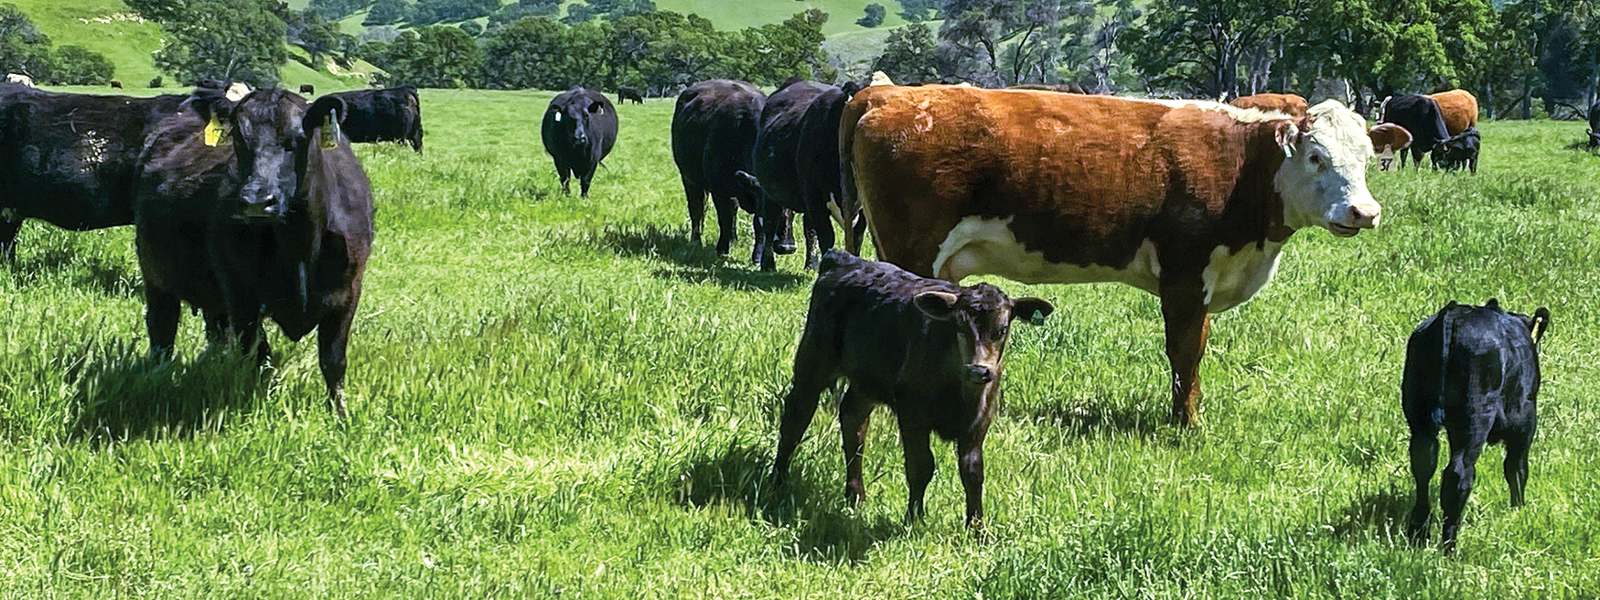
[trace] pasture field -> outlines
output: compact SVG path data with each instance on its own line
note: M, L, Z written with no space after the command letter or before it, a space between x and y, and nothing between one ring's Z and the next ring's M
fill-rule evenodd
M0 597L1165 598L1600 598L1600 355L1595 331L1600 330L1600 158L1568 145L1583 138L1583 123L1484 123L1481 174L1370 173L1371 188L1385 209L1382 226L1347 240L1305 229L1291 241L1275 281L1252 301L1216 318L1203 371L1202 425L1188 432L1168 425L1167 370L1156 298L1120 285L1028 286L997 280L1010 294L1047 297L1058 309L1041 328L1019 326L1013 336L1002 407L987 442L986 536L965 530L951 446L940 443L926 521L903 526L905 488L894 416L879 409L865 459L869 498L858 509L844 505L837 427L826 402L796 458L791 494L780 497L764 485L811 276L789 255L771 275L750 268L748 218L730 260L686 240L685 205L667 145L671 100L621 106L622 136L588 200L562 196L536 130L549 93L424 90L427 155L394 145L358 149L374 184L379 231L351 347L349 423L330 418L311 340L291 343L272 332L278 366L260 374L229 350L205 348L199 319L185 316L176 362L148 361L132 230L69 233L34 222L24 228L17 261L0 272ZM1521 313L1548 304L1555 317L1542 349L1545 383L1527 507L1511 510L1496 448L1485 451L1456 557L1410 547L1401 538L1412 497L1398 389L1407 334L1449 299L1480 303L1492 296Z

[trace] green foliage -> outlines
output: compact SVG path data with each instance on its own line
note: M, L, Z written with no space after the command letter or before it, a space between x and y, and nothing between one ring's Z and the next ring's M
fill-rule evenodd
M857 24L869 28L876 27L882 24L886 15L886 10L882 4L873 3L867 5L864 10L864 16L856 21Z
M570 25L584 23L589 21L594 18L595 14L593 10L586 4L573 4L568 7L566 15L562 18L562 22Z
M1064 0L947 0L944 7L945 21L939 32L938 66L941 74L984 86L996 87L1026 82L1052 82L1056 79L1061 55L1061 39L1067 35L1062 29Z
M465 21L459 24L459 28L470 36L476 37L480 35L484 32L484 27L476 21Z
M157 66L180 81L189 82L203 78L243 81L257 87L273 85L277 82L279 69L289 58L284 46L286 31L285 24L257 0L194 0L179 17L162 23L169 37L167 46L154 54Z
M163 83L163 78L159 75L152 78L149 82L148 87L154 89L162 87Z
M103 55L77 45L64 45L55 50L53 64L53 71L49 81L54 85L101 85L112 79L115 72L115 65Z
M323 19L335 21L342 19L365 9L373 4L373 0L310 0L305 12L315 14Z
M937 17L937 0L897 0L902 9L900 16L908 22L920 22Z
M1128 51L1135 57L1134 64L1155 87L1177 91L1184 94L1215 98L1224 95L1239 96L1246 83L1240 72L1246 63L1272 51L1280 38L1297 24L1309 20L1306 4L1281 0L1153 0L1146 9L1144 22L1128 31L1125 43Z
M489 20L491 24L510 23L526 17L539 16L552 16L558 12L561 6L561 0L519 0L514 3L505 5L491 16Z
M414 27L446 22L456 22L488 16L501 8L500 0L419 0L414 7L409 21Z
M407 0L376 0L372 5L362 23L365 26L388 25L410 20L412 12L412 4Z
M884 52L872 63L873 71L881 71L890 77L893 82L904 84L938 80L938 75L934 59L936 44L932 30L922 23L914 23L895 30L888 38Z
M382 81L387 85L414 85L420 87L474 87L481 73L485 58L484 51L471 36L456 26L441 26L426 27L402 33L395 41L387 46L376 64L387 72Z
M0 4L0 66L5 72L27 75L39 82L49 81L52 73L51 42L48 36L38 30L25 14L13 4Z
M549 18L526 18L497 29L484 39L485 60L482 79L485 86L498 89L523 89L527 88L561 90L579 86L599 88L606 72L607 44L610 34L608 24L591 22L569 27Z

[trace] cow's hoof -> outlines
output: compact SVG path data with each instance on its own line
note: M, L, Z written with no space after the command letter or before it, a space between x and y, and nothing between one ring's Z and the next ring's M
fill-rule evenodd
M787 255L794 254L797 250L797 244L790 242L785 243L781 242L775 245L774 253L781 255Z

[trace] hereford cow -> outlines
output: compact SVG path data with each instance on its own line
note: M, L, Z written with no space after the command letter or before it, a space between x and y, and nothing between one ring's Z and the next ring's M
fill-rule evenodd
M580 87L565 92L552 99L544 116L541 130L544 147L555 163L564 194L570 195L570 179L575 174L580 180L581 196L586 198L597 167L610 152L617 138L618 121L615 109L609 100L600 93Z
M795 81L777 90L767 101L761 116L761 127L755 143L752 171L742 175L749 186L760 191L758 209L762 224L779 225L784 210L802 214L807 244L805 267L817 269L819 248L824 252L835 245L835 237L829 215L836 216L848 239L854 215L844 215L836 201L841 198L838 141L839 120L848 97L839 87L809 81ZM776 268L772 249L758 247L761 269L769 272ZM781 232L773 231L758 236L758 240L772 239Z
M1478 120L1478 104L1475 97L1470 93L1464 90L1457 89L1428 96L1438 104L1449 136L1456 136L1475 126Z
M1396 153L1406 149L1412 142L1412 137L1403 127L1390 123L1381 123L1369 129L1368 134L1379 161L1380 170L1389 171L1393 165Z
M373 237L373 210L368 179L339 129L347 107L336 97L322 97L309 107L301 97L283 89L260 89L234 105L218 100L190 102L185 110L164 121L146 153L140 186L136 240L147 296L146 322L154 355L170 357L181 313L180 300L206 313L208 322L227 316L227 329L237 336L243 352L253 352L259 361L268 361L272 353L262 332L263 317L271 317L292 341L318 331L319 361L333 411L341 420L347 416L344 394L347 340L361 294L361 281Z
M137 185L136 166L148 137L162 119L174 113L188 96L170 95L142 98L45 92L20 85L0 84L0 258L14 258L16 236L25 218L38 218L65 229L83 231L130 224L134 221L133 199Z
M1477 128L1470 128L1438 144L1432 154L1434 169L1442 168L1448 171L1452 171L1467 167L1475 174L1478 161L1480 142L1480 137Z
M21 74L11 73L6 75L6 82L20 85L31 88L36 87L31 77Z
M1485 444L1505 443L1504 471L1512 507L1523 506L1529 471L1529 450L1536 431L1536 399L1540 385L1538 343L1551 322L1549 309L1540 306L1532 316L1504 312L1493 298L1481 308L1452 302L1418 326L1408 340L1402 384L1402 406L1411 434L1409 451L1417 498L1409 520L1409 536L1414 543L1427 542L1431 509L1429 484L1438 464L1438 431L1445 428L1449 441L1449 458L1441 478L1440 499L1443 515L1442 546L1445 554L1453 553L1465 505L1474 485L1476 461Z
M846 192L859 195L880 257L918 274L958 282L970 275L993 274L1026 283L1123 282L1159 296L1166 327L1166 351L1172 368L1173 416L1183 425L1192 422L1199 394L1198 371L1208 332L1209 316L1248 301L1271 277L1283 245L1297 229L1319 227L1345 238L1378 225L1380 209L1365 186L1365 166L1373 152L1362 118L1334 100L1318 104L1302 119L1203 101L1153 101L1042 92L930 86L915 88L883 86L864 89L847 106L840 132Z
M343 132L352 143L368 143L388 141L408 142L418 154L422 152L424 131L421 121L419 96L415 87L408 85L397 88L340 92L327 95L341 99L348 108L349 114Z
M1307 114L1309 104L1303 97L1293 94L1262 93L1253 95L1241 96L1229 102L1231 105L1242 108L1251 108L1266 111L1277 111L1296 118L1303 117Z
M691 86L678 96L671 127L673 156L687 197L692 239L698 244L702 238L706 194L710 194L717 213L719 228L718 253L725 256L738 236L735 231L739 207L758 215L758 191L749 188L738 174L751 169L752 154L766 97L753 85L740 81L719 79L704 81ZM753 239L760 239L762 226L758 217L753 219ZM751 256L752 263L760 261L760 244L756 244ZM788 247L791 252L795 243L790 238Z
M865 497L862 458L870 413L876 404L886 405L895 413L901 434L909 495L906 521L912 521L924 515L923 496L935 470L929 442L930 431L957 443L958 471L965 490L967 524L982 526L983 440L999 402L1004 354L1011 323L1018 318L1040 321L1054 310L1049 302L1036 298L1012 298L987 283L963 288L949 282L922 278L887 263L867 261L835 249L824 254L813 290L804 330L795 355L792 386L785 398L772 477L776 488L782 486L793 455L816 411L820 394L842 377L850 383L837 411L844 442L847 502L858 503Z
M637 104L643 104L643 97L639 90L629 87L619 87L617 91L618 99L618 104L622 104L631 101Z
M1394 96L1386 99L1382 104L1380 122L1395 124L1405 129L1412 136L1411 155L1416 167L1420 167L1422 156L1432 151L1438 143L1450 137L1440 106L1434 99L1428 96L1410 94ZM1401 166L1405 167L1406 153L1400 153Z

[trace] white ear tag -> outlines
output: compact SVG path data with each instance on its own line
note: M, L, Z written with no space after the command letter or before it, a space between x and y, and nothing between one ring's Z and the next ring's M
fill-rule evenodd
M337 110L332 110L325 118L320 137L320 146L324 149L331 149L337 147L341 133L339 123L337 119Z
M560 112L556 112L555 114L554 112L554 121L558 123L562 121L562 115Z

